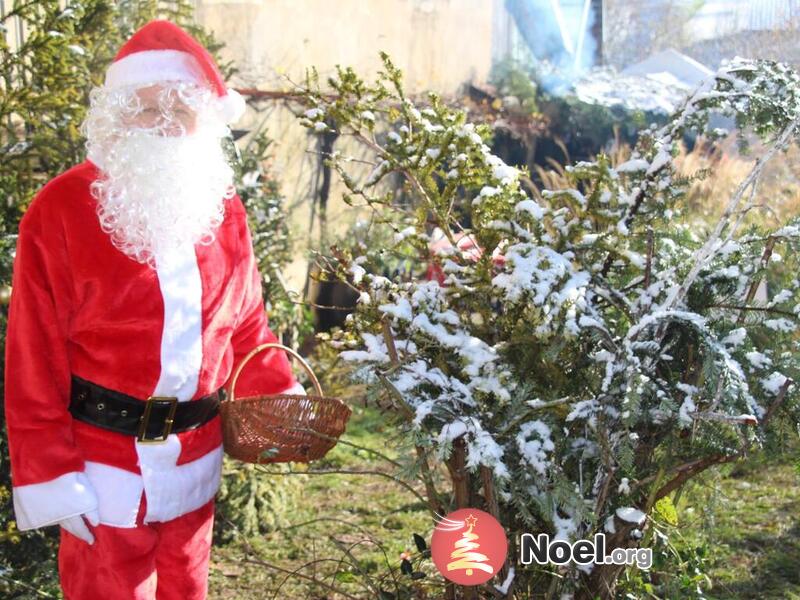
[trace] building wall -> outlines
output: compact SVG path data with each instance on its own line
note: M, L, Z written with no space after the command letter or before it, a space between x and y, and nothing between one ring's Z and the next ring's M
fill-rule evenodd
M307 68L315 65L322 81L335 71L335 65L352 66L362 77L373 78L381 65L378 51L385 50L403 71L407 91L413 94L430 90L452 95L466 82L485 83L491 67L495 10L502 7L502 0L197 0L196 20L226 44L222 58L233 60L240 72L233 84L265 90L291 90L291 81L302 82ZM317 185L317 141L298 125L289 108L278 102L261 103L263 112L250 111L239 127L252 129L263 123L275 142L271 171L281 184L287 203L287 218L298 242L295 261L286 274L290 288L300 291L305 281L305 250L318 239L318 229L309 227L311 201ZM328 206L329 233L340 234L358 218L359 212L342 203L343 186L333 185ZM344 152L356 150L340 139L335 148Z
M466 80L484 80L488 74L491 58L492 0L197 0L197 20L215 32L227 45L226 56L234 59L248 83L271 83L284 73L299 81L308 66L315 65L322 75L332 72L336 63L353 66L360 72L373 73L380 67L379 50L385 50L405 72L410 91L431 89L442 92L453 91Z
M791 52L797 45L797 31L800 26L800 0L706 0L700 4L692 0L603 0L604 24L604 57L607 62L619 68L633 64L653 53L670 48L678 49L715 70L721 58L732 58L738 54L742 56L772 58L786 47ZM770 32L775 34L781 47L777 52L776 44L768 39Z
M800 21L800 0L760 0L756 3L752 0L706 0L688 25L696 41L705 40L746 31L796 29Z

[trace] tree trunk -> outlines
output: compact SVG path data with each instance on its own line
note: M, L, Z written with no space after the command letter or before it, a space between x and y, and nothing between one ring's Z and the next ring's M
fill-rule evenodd
M497 521L501 523L499 505L494 485L493 472L489 467L482 465L480 470L487 512L489 512ZM514 554L509 552L505 561L496 576L498 583L502 585L508 575L509 567L513 560ZM512 594L513 584L502 597L507 598L511 598Z
M453 484L455 507L457 509L469 507L470 497L469 474L466 468L466 444L463 435L453 440L453 450L450 457L447 461L447 465Z
M584 586L575 593L575 600L613 600L615 596L615 590L617 581L627 565L601 564L596 564L589 575L583 577ZM616 533L606 537L606 551L608 555L614 548L632 548L638 546L638 540L631 539L630 532L637 528L636 524L626 522L614 517ZM644 531L645 525L640 528Z
M469 474L466 467L466 444L463 435L453 440L453 450L450 457L446 462L453 484L455 507L457 509L466 508L470 506L470 493ZM461 597L465 600L477 600L477 589L473 586L454 586L448 585L448 598L451 592L450 587L454 593L457 589L461 591ZM453 597L457 597L456 593Z

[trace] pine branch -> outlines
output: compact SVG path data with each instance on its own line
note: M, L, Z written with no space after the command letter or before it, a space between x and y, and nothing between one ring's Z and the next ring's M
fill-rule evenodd
M742 314L737 318L737 323L741 324L744 319L744 314L749 311L762 312L784 316L791 318L798 318L795 313L771 307L765 307L741 305L719 304L711 304L710 308L717 308L728 309L738 311Z
M736 323L740 324L743 323L745 318L745 309L752 301L756 293L762 279L755 279L751 284L744 300L745 307L742 308ZM771 257L775 242L775 237L769 235L762 255L761 262L762 268L764 268Z
M695 460L689 463L683 465L673 470L678 473L655 493L655 500L657 501L685 484L690 479L698 475L712 466L736 461L742 458L743 453L737 453L730 455L718 455Z
M692 266L680 286L676 287L662 304L662 310L672 310L681 302L701 270L707 263L710 258L720 247L719 241L723 231L727 227L736 211L746 191L751 187L756 185L768 163L777 152L785 147L788 142L796 133L798 123L794 120L782 130L775 141L763 155L759 157L744 180L740 183L717 223L713 231L701 248L697 250L692 258Z
M778 409L782 404L789 389L794 382L791 378L787 378L779 390L775 401L771 403L761 421L762 428L766 428L766 427Z

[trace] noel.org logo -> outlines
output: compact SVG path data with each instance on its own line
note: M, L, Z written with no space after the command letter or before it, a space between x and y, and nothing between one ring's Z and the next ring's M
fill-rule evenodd
M431 557L436 567L445 578L460 585L478 585L486 582L497 574L505 561L507 553L508 545L505 532L499 522L490 514L474 508L463 508L450 513L439 521L433 532L431 540Z
M447 579L461 585L478 585L486 582L497 574L506 560L508 544L505 532L499 522L490 514L476 508L462 508L448 514L439 520L433 532L431 542L431 557L439 572ZM652 566L652 550L648 548L615 548L607 555L605 534L596 533L593 540L577 540L572 543L557 539L551 540L549 535L543 533L536 536L525 532L520 539L520 563L529 564L534 561L540 564L555 564L562 565L572 562L582 565L591 564L636 564L639 568L648 569Z

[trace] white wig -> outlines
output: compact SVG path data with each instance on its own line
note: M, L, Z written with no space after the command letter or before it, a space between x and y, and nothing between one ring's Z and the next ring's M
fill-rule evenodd
M163 83L158 94L158 115L151 128L132 125L143 109L136 86L117 88L97 87L90 93L90 107L82 128L87 140L87 157L101 169L101 175L92 185L92 192L97 201L97 212L101 226L118 249L133 259L155 268L157 258L188 244L214 242L216 229L224 219L224 200L233 196L233 173L220 142L229 131L216 108L216 97L210 88L186 82ZM196 130L187 134L175 114L176 108L185 105L196 114Z

